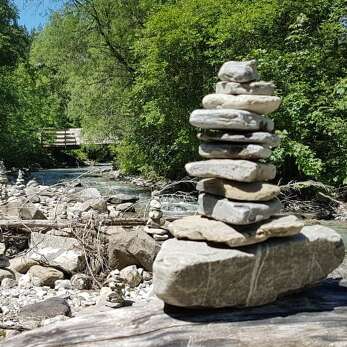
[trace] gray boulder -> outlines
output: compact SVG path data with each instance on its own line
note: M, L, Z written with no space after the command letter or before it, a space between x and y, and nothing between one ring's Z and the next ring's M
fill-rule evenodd
M238 202L216 197L216 196L204 193L199 195L198 204L198 213L205 216L221 221L232 224L241 225L245 225L259 222L268 219L273 215L280 212L281 208L281 203L277 198L267 202L260 202L255 203L249 202Z
M228 198L228 199L242 201L268 201L273 199L280 194L280 186L260 182L248 183L244 183L214 178L208 178L210 179L205 179L198 182L196 188L199 191L208 193Z
M219 94L247 95L273 95L275 88L274 82L256 81L248 83L231 82L225 81L221 81L216 84L216 93Z
M48 247L33 249L27 255L32 259L45 264L63 269L65 272L74 273L83 271L85 268L85 257L82 251L77 249L73 249L67 250L59 248Z
M241 182L252 182L272 180L276 175L276 170L275 165L258 163L244 160L214 159L209 159L211 160L200 161L189 163L185 165L185 169L190 176L206 178L221 178Z
M281 103L281 99L276 96L254 95L238 95L216 94L210 94L205 96L202 101L204 108L209 109L234 109L245 110L259 114L267 114L276 111L279 107Z
M130 203L129 202L133 203L137 202L139 199L139 197L138 196L130 195L131 194L118 193L118 194L112 196L107 200L112 204Z
M41 266L42 265L34 265L28 270L28 274L35 278L36 282L34 283L39 286L48 286L54 289L55 281L58 280L64 279L64 273L54 268Z
M70 196L70 200L78 201L82 202L86 201L90 199L97 199L101 198L101 193L95 188L85 188L71 195Z
M158 255L153 267L154 271L154 290L157 296L167 303L172 305L186 307L246 307L263 305L275 301L278 297L304 288L315 284L326 277L329 273L339 266L343 260L345 252L342 238L334 231L321 225L303 227L301 234L285 239L274 239L252 246L236 249L213 247L204 242L184 241L173 239L166 241Z
M245 110L229 109L199 109L192 112L190 118L190 124L196 127L204 129L224 129L235 130L258 131L272 131L274 128L274 124L271 119Z
M170 232L178 239L186 239L200 241L207 241L226 244L230 247L239 247L263 242L269 238L274 237L283 237L292 236L298 234L303 227L303 222L294 216L287 216L273 219L264 223L253 224L245 227L232 226L228 224L197 215L195 216L189 216L176 220L169 225Z
M115 269L122 269L130 265L137 265L142 267L148 271L152 271L152 266L155 258L160 248L160 244L142 230L141 229L129 230L117 226L113 227L109 227L108 233L112 235L109 238L108 252L109 264L110 268ZM112 228L113 232L110 232Z
M220 159L241 159L250 160L265 159L271 156L272 151L267 147L255 144L239 144L217 143L202 143L199 147L199 155L204 158L211 159L217 158Z
M223 81L239 82L243 83L244 82L248 82L256 80L259 78L257 73L256 66L256 60L252 60L248 61L242 61L244 62L236 61L230 61L223 64L218 73L218 78Z
M25 306L21 309L18 315L19 321L27 328L31 329L39 326L42 321L51 318L61 315L71 317L71 309L67 301L63 298L53 297L41 302L36 303Z
M248 143L263 144L272 147L277 147L280 143L280 139L277 135L267 132L245 132L239 133L235 132L211 131L206 131L197 135L199 140L207 142L215 142Z

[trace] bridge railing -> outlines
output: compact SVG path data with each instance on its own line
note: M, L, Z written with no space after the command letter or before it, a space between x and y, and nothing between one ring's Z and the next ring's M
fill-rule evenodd
M81 145L81 128L68 128L62 129L46 128L41 130L41 143L43 147L77 147Z

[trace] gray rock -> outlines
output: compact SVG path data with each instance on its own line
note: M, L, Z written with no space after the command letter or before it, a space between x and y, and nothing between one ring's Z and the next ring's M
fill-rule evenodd
M272 151L268 148L260 145L254 144L246 144L242 145L222 143L202 143L199 147L199 155L203 157L203 158L212 159L216 158L221 159L241 159L250 160L265 159L271 156Z
M113 226L115 227L109 227L108 233L112 235L109 237L108 252L109 266L113 269L122 269L130 265L137 265L142 267L148 271L152 271L152 266L155 258L161 246L155 240L140 229L136 229L128 230L121 227Z
M8 257L4 255L0 254L0 268L5 268L10 266L10 261Z
M216 84L216 94L226 94L241 95L239 94L248 95L273 95L275 88L274 82L254 81L256 82L244 83L223 81Z
M58 290L61 289L72 289L72 285L70 280L66 279L67 280L56 280L54 284L54 289Z
M88 200L91 199L97 199L101 198L101 193L95 188L85 188L71 195L70 198L72 200L83 202Z
M51 318L61 315L71 317L71 309L68 303L65 299L54 297L55 298L50 298L44 301L28 305L23 307L18 314L19 320L25 327L30 328L38 327L42 321Z
M250 61L246 61L242 62L238 61L230 61L223 64L218 73L218 78L223 81L242 82L248 82L256 80L259 78L256 69L256 63L255 59Z
M39 262L52 266L58 267L62 269L67 272L72 273L80 272L84 270L86 265L85 260L84 254L81 250L75 249L67 250L59 248L47 247L42 248L38 247L37 249L33 249L27 254L30 258Z
M123 204L118 204L115 209L117 210L115 211L126 212L135 212L134 204L132 203L121 203Z
M274 199L268 202L259 202L255 203L245 202L239 202L233 201L223 198L219 198L209 194L203 193L199 195L198 204L198 213L205 216L210 217L216 220L232 224L241 225L245 225L259 222L268 219L275 214L280 212L281 208L281 204L278 199Z
M256 245L238 249L215 248L204 242L188 241L183 241L172 239L164 243L154 264L154 288L156 295L168 304L186 307L227 307L258 306L273 302L280 296L299 290L316 283L324 278L340 264L344 257L344 247L341 237L331 229L320 226L305 227L299 235L284 239L273 239Z
M209 94L203 98L202 104L204 108L209 109L235 109L244 110L257 113L258 114L267 114L276 111L279 107L281 103L281 99L276 96L254 95L238 95L216 94Z
M199 191L209 193L215 195L224 197L232 200L245 201L268 201L273 199L280 194L280 186L260 182L248 183L242 183L234 181L226 180L215 178L208 178L198 182L196 188Z
M15 279L15 272L14 272L9 269L0 269L0 283L6 278Z
M37 279L36 285L43 286L48 286L52 288L54 288L55 281L57 280L64 279L64 273L54 268L41 266L42 265L34 265L29 269L28 274Z
M219 131L209 131L197 134L198 139L205 142L220 142L249 143L262 144L266 145L270 147L275 147L279 146L280 142L280 138L276 135L271 133L265 132L237 133L233 132L231 133Z
M74 289L83 290L87 290L91 289L93 281L91 277L91 276L85 274L80 273L73 275L71 278L71 282L72 286Z
M274 128L274 124L271 119L260 115L243 110L231 109L199 109L192 112L190 118L190 124L196 127L204 129L229 129L234 130L259 131L267 131L271 132Z
M43 212L35 206L33 205L26 204L26 205L20 208L19 211L19 217L25 220L42 220L47 219Z
M242 227L232 226L222 222L195 215L197 216L189 216L176 220L169 225L170 231L177 239L186 239L198 241L206 241L219 243L223 243L232 248L260 243L272 237L283 237L292 236L298 234L303 227L303 222L294 216L288 216L274 219L268 222L255 224Z
M120 278L122 278L129 286L133 288L139 285L142 281L142 277L138 270L137 269L136 265L130 265L120 271Z
M48 247L56 249L60 249L68 251L69 250L76 250L80 245L79 241L75 238L65 235L63 236L57 235L50 233L46 233L36 232L32 231L30 239L30 248L36 248L40 249Z
M111 204L115 204L128 203L130 202L133 203L137 202L139 199L139 197L133 195L120 193L110 197L108 200Z
M4 278L1 282L1 287L7 289L12 288L17 286L18 284L17 280L16 280L12 278Z
M220 178L242 182L251 182L272 180L276 175L276 170L275 166L268 164L257 163L249 161L241 160L215 159L211 159L209 160L194 162L186 164L185 168L189 175L192 176L206 178Z
M95 210L102 213L105 212L107 212L107 206L106 199L102 198L98 198L94 199L89 199L83 203L82 204L80 207L80 211L83 212L89 211L91 209Z

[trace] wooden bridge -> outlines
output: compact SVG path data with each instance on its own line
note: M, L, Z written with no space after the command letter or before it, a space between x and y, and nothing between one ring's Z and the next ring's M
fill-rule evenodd
M70 148L68 149L78 148L84 144L112 144L116 142L115 139L100 139L88 137L83 136L82 128L70 128L58 129L50 128L46 128L41 130L41 143L43 147L48 148Z

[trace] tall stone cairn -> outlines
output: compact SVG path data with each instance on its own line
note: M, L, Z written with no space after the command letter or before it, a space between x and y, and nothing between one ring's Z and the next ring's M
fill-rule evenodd
M331 229L320 226L304 227L303 222L294 216L275 217L281 211L281 204L277 197L280 192L279 186L269 183L276 175L276 168L267 162L273 148L280 144L280 139L273 133L274 123L267 115L279 108L282 99L274 95L275 87L272 82L258 81L255 60L243 62L231 61L224 64L218 74L220 81L216 86L216 93L205 96L202 102L204 108L193 111L189 122L200 130L198 137L201 141L198 154L206 160L186 164L188 175L201 178L197 185L199 193L198 206L198 215L186 217L171 223L168 229L174 237L163 244L154 264L154 291L159 298L171 305L187 307L237 307L262 305L276 300L278 296L309 286L324 278L340 264L344 257L344 247L341 237Z
M0 204L5 204L7 201L8 197L7 188L7 184L9 183L8 178L6 172L6 168L3 162L4 161L0 161Z

